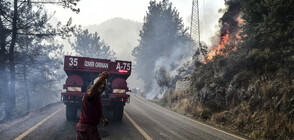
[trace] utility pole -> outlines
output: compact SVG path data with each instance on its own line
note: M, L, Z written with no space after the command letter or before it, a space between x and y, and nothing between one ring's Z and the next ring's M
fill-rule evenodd
M198 0L192 0L192 10L191 19L190 36L193 41L194 39L195 47L194 49L197 50L200 46L200 34L199 17L199 13Z

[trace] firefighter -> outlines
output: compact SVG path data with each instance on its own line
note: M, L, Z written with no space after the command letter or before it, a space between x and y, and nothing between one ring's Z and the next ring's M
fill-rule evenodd
M102 113L102 104L100 95L102 94L105 88L106 84L106 79L108 78L109 74L108 72L103 72L99 74L98 78L96 78L94 83L91 87L84 95L82 101L82 107L81 112L80 119L76 126L77 135L76 139L79 140L101 140L101 137L98 131L97 126L100 122L100 118L102 118L103 123L104 127L108 125L108 121L104 116Z

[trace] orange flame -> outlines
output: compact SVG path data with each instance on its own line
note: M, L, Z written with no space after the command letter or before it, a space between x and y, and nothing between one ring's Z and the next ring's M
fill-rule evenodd
M229 39L229 32L227 27L225 34L221 37L220 43L217 45L217 47L211 50L210 51L207 55L207 58L209 61L213 59L213 57L217 55L218 54L224 55L223 54L221 51L221 50L225 49L225 45L229 43L230 42ZM230 25L227 23L223 23L228 26Z
M237 17L236 21L238 21L238 25L241 26L245 24L243 19L242 19L239 17ZM237 40L238 39L241 39L240 33L241 31L240 29L239 31L236 35Z
M244 25L244 20L239 17L237 17L236 20L238 21L239 25Z
M224 48L225 50L226 45L230 44L231 42L232 44L230 37L235 37L235 38L239 40L240 39L241 39L240 33L241 31L240 29L235 35L231 36L231 33L229 33L229 27L230 25L228 23L224 22L224 25L227 27L224 33L222 34L221 39L218 45L213 49L208 52L207 56L207 60L210 61L214 58L213 57L217 55L217 54L224 55L225 55L222 51ZM239 17L237 19L236 17L236 21L238 22L239 27L245 24L243 20ZM236 42L232 42L235 44L237 44L237 40ZM236 48L236 47L232 49L234 50L238 49Z

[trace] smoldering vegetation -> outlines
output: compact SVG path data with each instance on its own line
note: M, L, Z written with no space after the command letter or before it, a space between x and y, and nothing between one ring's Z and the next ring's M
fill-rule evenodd
M207 47L203 41L200 48L194 48L195 44L190 38L189 28L183 22L181 17L179 17L179 13L176 8L167 0L157 2L155 1L151 1L146 15L144 21L143 27L140 33L139 45L134 49L132 54L136 59L135 71L138 75L139 79L143 80L145 85L144 88L144 94L148 99L161 98L165 94L168 89L175 89L177 82L191 78L190 74L194 71L194 59L202 59L207 52ZM202 26L206 22L213 21L218 14L216 11L216 14L210 13L205 16L205 21L199 21ZM208 32L215 31L215 28L210 28L212 23L206 23L205 26L209 26L207 31L201 26L201 31ZM212 10L208 5L213 2L209 1L206 4L206 10ZM206 34L204 38L210 38ZM216 43L221 39L218 37ZM208 46L214 49L214 47Z
M293 43L293 28L292 24L293 18L293 5L289 6L289 1L276 1L278 0L265 1L230 0L226 1L227 9L220 21L221 30L216 42L212 49L207 52L206 59L199 59L194 61L195 68L191 75L191 79L192 85L185 90L177 91L172 89L167 91L162 100L157 101L162 105L184 114L187 114L193 117L245 135L255 139L294 139L293 109L294 103L293 90L294 92L293 81L294 77L293 72L293 60L294 56Z
M181 17L179 17L179 13L175 7L167 0L157 2L155 1L150 1L148 8L147 14L144 19L144 23L139 35L140 36L139 45L133 49L132 55L135 57L136 63L134 69L140 79L144 81L144 90L145 90L144 94L148 99L157 98L162 98L163 95L168 88L173 88L177 79L180 79L186 74L185 71L192 71L193 67L190 67L191 60L193 55L195 51L193 47L193 43L189 37L188 28L185 28ZM180 67L187 63L187 67Z
M59 58L52 58L47 55L49 51L44 48L39 55L34 55L33 62L24 56L18 56L17 62L21 64L15 66L16 79L15 80L15 104L14 108L9 108L7 101L11 95L9 95L9 90L5 90L5 88L2 88L1 93L1 101L2 105L1 112L1 116L0 121L9 120L25 115L31 111L41 108L48 104L53 103L60 101L60 94L61 90L60 86L61 84L59 81L65 76L60 74L56 73L56 70L62 66L62 60ZM3 78L7 78L7 81L2 81L4 82L10 81L8 75L3 75ZM7 114L8 110L12 110L11 114ZM52 49L54 46L45 46L47 47ZM8 73L7 70L1 73ZM8 84L7 82L3 85Z

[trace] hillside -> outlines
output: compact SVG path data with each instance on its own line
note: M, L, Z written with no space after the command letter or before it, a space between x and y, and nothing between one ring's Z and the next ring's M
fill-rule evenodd
M96 32L97 32L100 37L115 51L118 59L133 61L133 57L131 55L133 48L138 45L139 33L142 27L142 23L137 22L120 18L114 18L109 20L108 20L98 25L91 25L86 27L91 33Z
M225 2L228 6L227 11L221 19L220 43L206 53L202 53L204 60L195 60L195 69L191 76L191 81L192 85L187 89L181 91L169 90L160 102L164 106L190 116L248 136L255 139L294 139L294 133L294 49L293 34L294 30L293 21L294 21L293 12L293 5L289 6L285 0L280 1L276 0L265 2L254 2L243 0L233 0Z
M130 61L134 64L134 58L131 54L134 47L138 46L139 33L142 27L142 23L137 22L130 20L119 18L115 18L108 20L98 25L91 25L84 28L88 29L90 33L97 32L100 37L111 47L111 49L115 51L117 59L123 60ZM128 78L129 88L133 89L134 88L139 88L143 87L143 82L137 79L137 74L135 70L133 69L132 75Z

